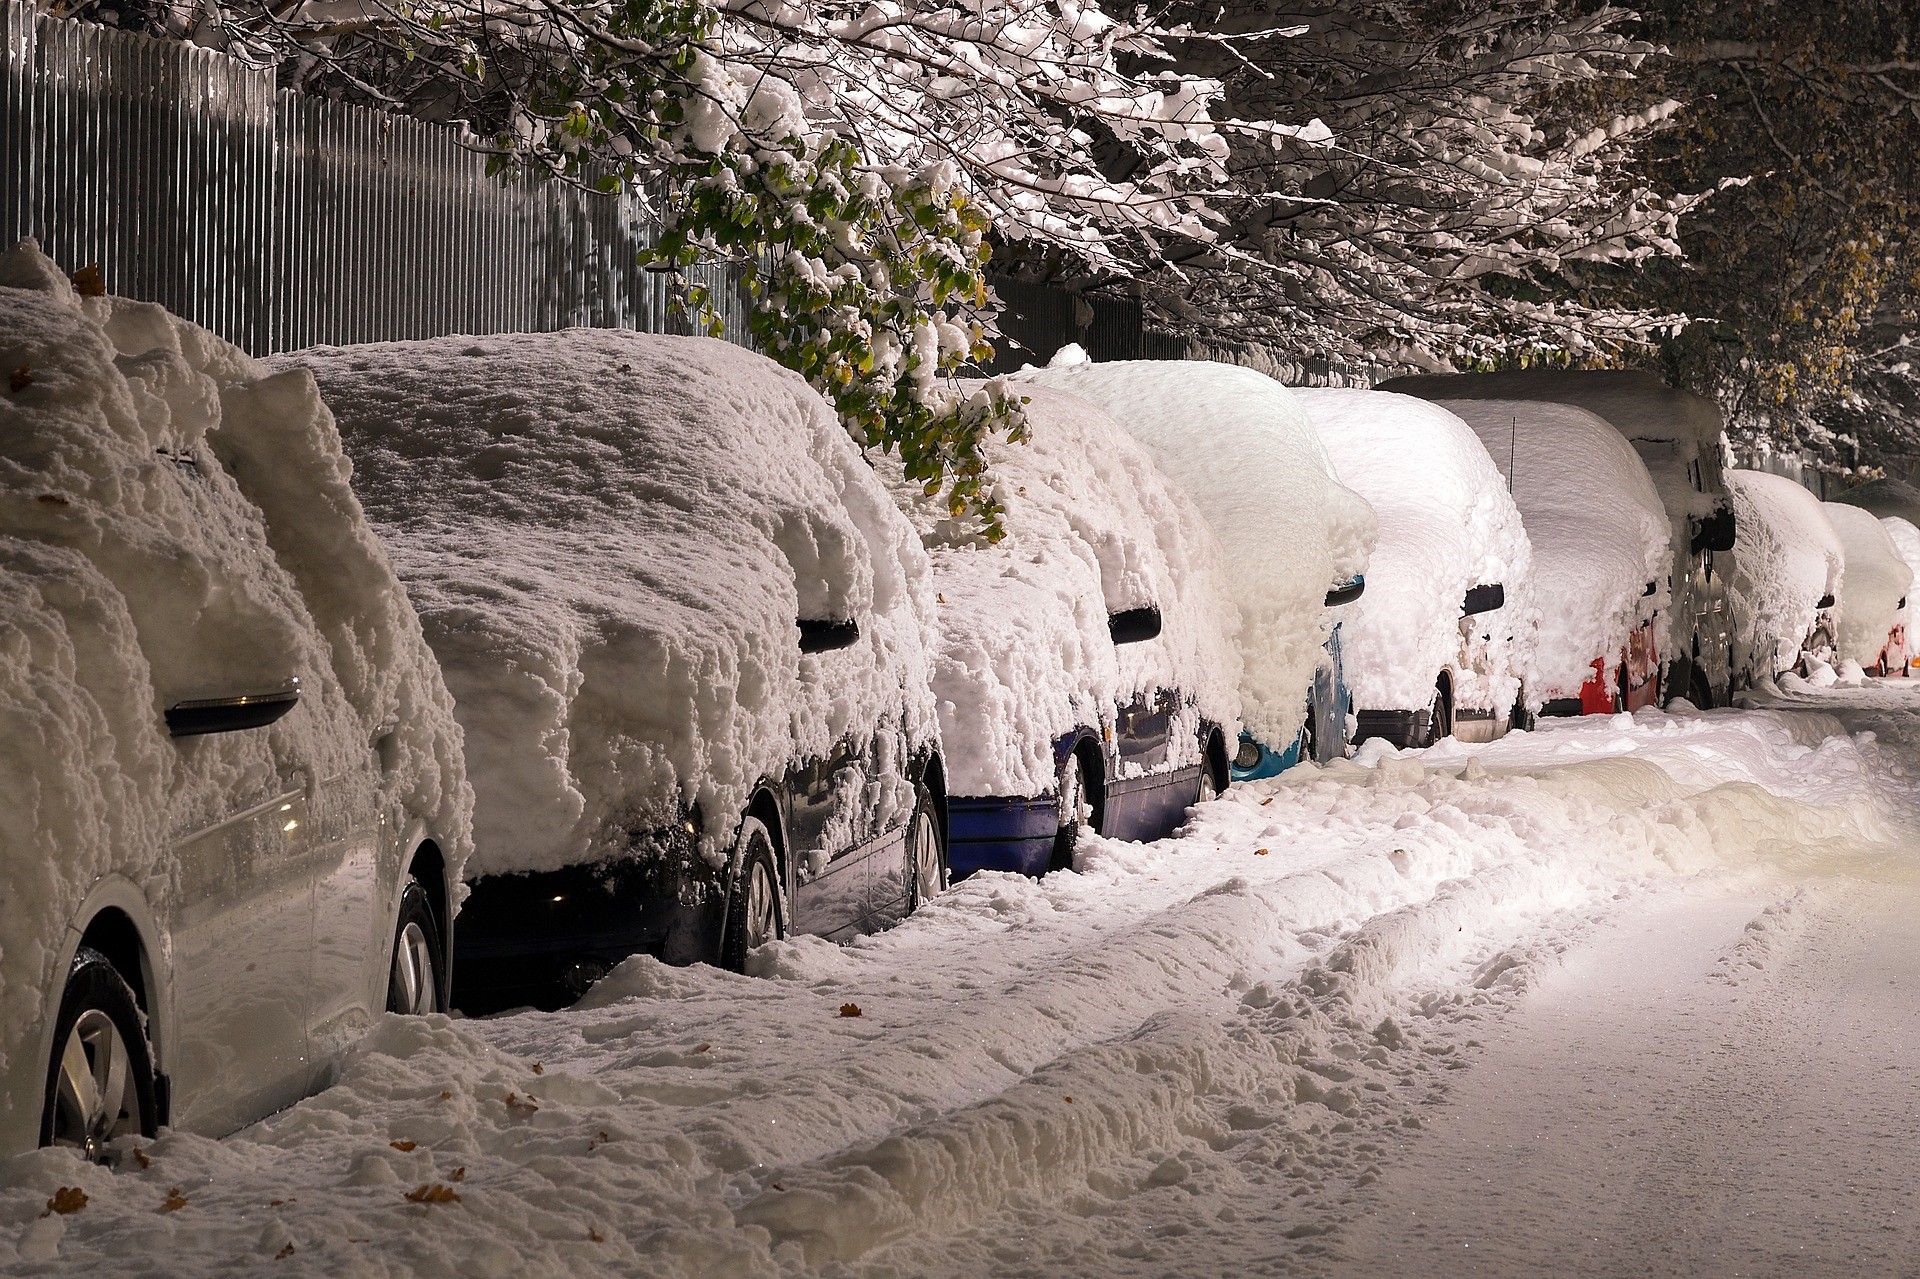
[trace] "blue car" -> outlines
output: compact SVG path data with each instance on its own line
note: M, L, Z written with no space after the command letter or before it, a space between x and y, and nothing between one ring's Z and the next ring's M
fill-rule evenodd
M1238 613L1223 589L1219 543L1180 490L1163 477L1139 445L1105 413L1075 396L1039 387L1029 392L1030 442L990 441L986 449L1007 534L992 545L962 527L895 469L894 495L919 527L931 558L936 599L932 684L948 754L949 861L955 878L988 869L1034 875L1069 866L1081 830L1128 840L1154 840L1173 832L1193 804L1218 794L1230 783L1231 742L1238 738L1239 655L1231 640Z
M1340 626L1337 622L1325 645L1327 660L1316 673L1308 698L1307 717L1298 736L1283 749L1276 750L1243 729L1230 772L1232 782L1239 783L1274 777L1304 760L1325 764L1345 757L1349 748L1347 721L1352 708L1351 695L1344 678ZM1357 578L1351 587L1328 593L1330 607L1357 598L1365 580Z

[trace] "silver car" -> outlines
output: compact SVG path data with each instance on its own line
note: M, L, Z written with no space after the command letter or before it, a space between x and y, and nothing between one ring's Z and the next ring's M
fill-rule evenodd
M0 361L10 372L0 407L0 883L0 1155L53 1143L105 1160L164 1125L219 1135L277 1110L327 1082L333 1059L386 1012L423 1013L446 1007L453 896L470 842L471 801L449 698L390 565L354 500L337 436L308 377L268 372L228 345L153 306L78 295L29 241L0 257Z

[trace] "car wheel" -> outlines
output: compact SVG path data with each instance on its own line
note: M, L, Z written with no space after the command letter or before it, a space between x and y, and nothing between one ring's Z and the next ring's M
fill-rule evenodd
M123 977L100 952L84 947L75 955L55 1025L54 1048L48 1071L40 1144L74 1149L94 1163L106 1162L108 1144L122 1135L155 1135L158 1118L152 1057L135 997Z
M391 959L387 1011L400 1014L421 1015L445 1011L441 959L445 951L429 893L416 877L409 876L398 913Z
M753 817L743 818L738 844L741 850L737 871L731 886L722 945L721 966L736 972L745 972L747 955L759 946L787 936L783 896L771 836L764 823Z
M1436 681L1433 698L1429 712L1429 727L1422 746L1430 748L1454 733L1451 699L1443 683Z
M916 787L916 804L908 832L909 890L907 910L909 914L948 887L950 870L940 831L932 793L923 783Z
M1079 751L1069 754L1063 769L1058 787L1057 828L1049 870L1072 869L1073 855L1081 828L1090 821L1091 809L1086 793L1085 767Z
M1310 702L1301 732L1300 748L1298 757L1299 761L1319 762L1317 712L1314 706Z

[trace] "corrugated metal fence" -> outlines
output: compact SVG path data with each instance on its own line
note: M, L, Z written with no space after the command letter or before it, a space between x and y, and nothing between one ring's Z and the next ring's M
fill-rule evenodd
M256 354L307 346L470 333L548 330L575 325L678 331L670 277L642 270L637 255L657 231L632 195L600 196L555 182L490 178L471 137L445 127L276 89L273 74L214 51L47 16L23 0L0 0L5 43L4 79L0 81L0 245L31 234L68 270L97 262L111 292L158 302ZM727 337L745 342L745 305L728 268L717 264L694 271L726 306Z

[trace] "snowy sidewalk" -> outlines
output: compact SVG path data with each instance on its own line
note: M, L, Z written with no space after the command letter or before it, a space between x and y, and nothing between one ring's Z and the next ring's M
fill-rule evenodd
M1188 1275L1413 1272L1392 1259L1414 1248L1427 1271L1505 1233L1523 1267L1555 1269L1594 1214L1652 1249L1656 1216L1680 1220L1689 1158L1713 1167L1721 1142L1741 1183L1832 1188L1810 1241L1890 1247L1841 1217L1844 1179L1804 1163L1799 1181L1775 1177L1772 1123L1800 1125L1778 1151L1817 1150L1806 1134L1854 1104L1855 1124L1897 1134L1912 1081L1877 1064L1903 1060L1903 1007L1848 974L1920 955L1889 922L1881 957L1844 906L1867 899L1890 921L1918 917L1901 841L1914 813L1897 770L1920 766L1911 698L1858 712L1883 740L1864 745L1824 708L1591 719L1492 744L1310 769L1235 791L1155 846L1087 840L1078 875L975 877L893 931L844 948L804 939L767 948L757 979L633 960L572 1011L474 1021L390 1020L346 1060L330 1090L225 1142L167 1135L114 1174L43 1152L0 1168L0 1266L32 1274L107 1263L131 1273L515 1275ZM1779 1235L1747 1229L1702 1198L1682 1251L1621 1254L1623 1270L1770 1256ZM1400 1206L1498 1219L1477 1237L1411 1233ZM1548 1119L1567 1125L1589 1163L1531 1144ZM89 1196L78 1213L39 1215L61 1185ZM1740 946L1763 963L1720 981L1720 960ZM1766 1108L1726 1093L1747 1062ZM1784 899L1770 934L1744 932L1764 906ZM1908 1184L1910 1167L1889 1147L1884 1185ZM1612 1190L1590 1211L1575 1190L1616 1177ZM1866 1003L1836 998L1830 983L1852 982Z

